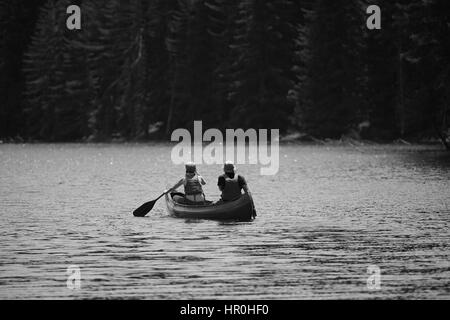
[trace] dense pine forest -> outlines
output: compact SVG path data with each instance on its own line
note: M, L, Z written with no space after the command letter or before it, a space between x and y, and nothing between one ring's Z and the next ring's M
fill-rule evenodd
M110 0L82 1L58 0L39 1L7 0L0 3L0 137L5 140L48 141L82 141L141 140L167 138L174 129L181 127L190 128L195 120L203 120L203 128L279 128L283 134L298 132L317 139L350 137L382 141L436 138L447 144L450 131L450 2L446 0L304 0ZM81 7L81 30L66 29L67 7L73 3ZM366 9L371 3L381 7L381 30L368 30Z

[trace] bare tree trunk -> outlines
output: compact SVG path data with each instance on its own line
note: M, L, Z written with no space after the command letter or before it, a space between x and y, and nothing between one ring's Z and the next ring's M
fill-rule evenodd
M176 90L177 85L178 81L178 65L179 64L175 63L174 74L173 81L171 89L171 95L169 109L166 126L166 136L169 136L171 132L172 128L172 121L174 110Z
M404 86L404 81L403 62L402 45L400 39L398 46L398 68L397 72L398 82L398 101L397 114L399 121L400 136L403 138L405 131L405 109Z
M450 151L450 143L446 140L450 138L446 132L443 132L437 128L439 137L441 140L446 149ZM448 128L447 119L448 110L449 110L448 104L446 104L446 106L444 110L443 111L443 119L441 128L446 129Z
M450 151L450 144L447 140L446 134L443 133L438 126L434 125L434 126L436 133L440 139L445 148Z
M444 96L444 104L442 112L442 120L439 127L439 122L438 125L435 125L435 129L437 132L438 136L446 149L450 151L450 143L447 141L450 140L450 130L448 121L448 117L450 109L450 100L449 102L450 94L449 82L444 80L445 89ZM445 77L448 79L449 73L449 66L444 73Z

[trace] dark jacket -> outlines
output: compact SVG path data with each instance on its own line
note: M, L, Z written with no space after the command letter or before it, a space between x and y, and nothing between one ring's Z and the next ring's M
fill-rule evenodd
M241 196L241 191L246 185L245 178L239 175L229 174L224 174L219 177L218 182L218 186L222 193L221 197L223 201L231 201L235 200Z

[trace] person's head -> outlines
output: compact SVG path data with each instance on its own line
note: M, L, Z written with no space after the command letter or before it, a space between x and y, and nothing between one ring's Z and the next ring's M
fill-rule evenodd
M195 175L197 171L196 168L196 164L192 162L189 162L185 164L186 174L187 175Z
M225 174L229 175L230 176L234 176L236 168L233 162L231 161L226 161L223 168Z

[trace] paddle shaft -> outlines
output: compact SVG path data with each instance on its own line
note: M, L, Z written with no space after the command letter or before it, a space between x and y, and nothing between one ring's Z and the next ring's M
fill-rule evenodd
M169 191L162 193L159 197L154 200L154 202L158 201L160 198L167 194L170 190Z
M173 190L171 189L168 190L160 195L159 197L154 200L151 201L144 204L133 212L134 217L135 216L142 217L144 216L153 209L154 204L162 197L171 191Z
M160 195L159 197L152 201L152 202L156 203L160 198L164 196L171 191L173 190L171 189L168 190Z

